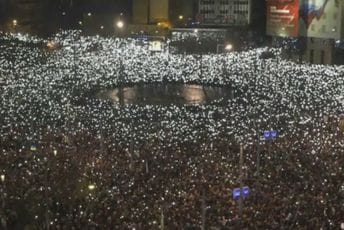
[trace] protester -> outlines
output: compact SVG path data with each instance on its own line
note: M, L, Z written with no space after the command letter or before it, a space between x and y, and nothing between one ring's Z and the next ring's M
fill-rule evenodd
M56 45L50 49L46 47L48 41L25 35L2 34L0 38L0 142L1 150L0 174L5 177L1 183L3 210L0 214L8 229L40 228L49 225L51 229L159 229L162 222L166 229L199 229L204 221L207 229L319 229L338 229L344 217L344 143L341 118L343 112L344 66L331 66L298 64L280 59L280 49L262 48L224 54L188 55L170 54L167 49L159 53L153 53L133 39L86 37L75 31L63 31L50 40ZM172 82L225 86L233 91L233 98L199 105L153 105L117 104L91 96L95 92L122 84L151 83ZM251 187L251 196L244 201L243 218L239 214L237 202L232 199L232 190L239 186L239 145L244 144L244 185ZM263 141L262 137L265 130L277 130L279 134L277 140ZM261 59L263 52L273 52L272 58Z

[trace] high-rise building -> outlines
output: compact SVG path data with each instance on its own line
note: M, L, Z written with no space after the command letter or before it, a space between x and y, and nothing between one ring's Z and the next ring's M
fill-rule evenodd
M170 20L170 3L173 1L165 0L133 0L133 15L132 20L133 24L156 24L160 22L165 22Z
M133 7L132 11L133 13L132 18L132 22L135 24L148 24L149 22L149 0L134 0L133 3Z
M199 10L198 19L201 25L212 26L242 26L249 25L251 21L251 0L199 0Z

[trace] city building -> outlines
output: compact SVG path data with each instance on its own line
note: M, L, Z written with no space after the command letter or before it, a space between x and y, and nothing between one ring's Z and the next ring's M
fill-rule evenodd
M201 25L208 26L245 26L251 24L251 0L199 0L198 19Z
M344 2L340 0L291 0L287 1L277 0L267 0L267 34L274 37L296 38L305 40L304 45L306 47L301 54L304 61L316 64L330 64L335 63L334 57L336 52L335 47L336 42L344 38Z
M198 13L198 0L133 0L132 21L133 24L144 24L149 25L161 23L160 24L166 23L170 26L177 27L185 27L194 22L195 18Z
M36 33L49 30L49 23L48 19L50 14L50 4L49 6L50 1L44 0L8 0L3 3L6 7L5 12L6 10L6 17L3 22L3 29L6 31L15 32Z
M69 28L71 28L73 24L71 21L71 16L75 13L70 11L77 1L75 0L27 0L0 0L0 29L7 32L19 32L43 35L49 35L55 32L60 28L66 28L61 25L64 19L66 24L70 25Z
M165 0L133 0L133 12L132 23L135 24L156 24L160 22L168 22L170 18L169 13L170 15L170 5L173 1Z

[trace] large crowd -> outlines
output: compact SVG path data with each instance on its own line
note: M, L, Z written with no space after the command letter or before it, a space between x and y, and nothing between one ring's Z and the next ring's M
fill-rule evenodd
M222 54L170 54L167 47L161 52L150 52L148 47L133 39L107 38L97 36L89 37L81 35L79 31L64 31L49 40L18 34L0 34L0 148L1 199L0 224L8 229L243 229L338 229L344 220L344 116L344 67L292 63L280 58L281 50L276 48L258 48L243 52L233 52ZM129 84L154 83L160 82L225 86L233 92L233 98L197 105L150 105L120 104L90 96L99 90ZM244 146L243 184L251 189L251 195L243 202L243 214L239 215L238 202L232 199L232 189L239 187L239 144ZM278 139L266 141L262 138L264 130L278 130ZM270 58L261 58L265 52L273 53Z

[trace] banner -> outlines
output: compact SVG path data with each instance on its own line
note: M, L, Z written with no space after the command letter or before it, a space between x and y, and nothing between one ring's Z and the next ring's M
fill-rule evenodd
M300 7L300 35L304 36L327 39L340 39L342 34L342 7L343 1L337 0L301 0Z
M297 37L299 34L299 0L267 0L267 35L286 37Z

